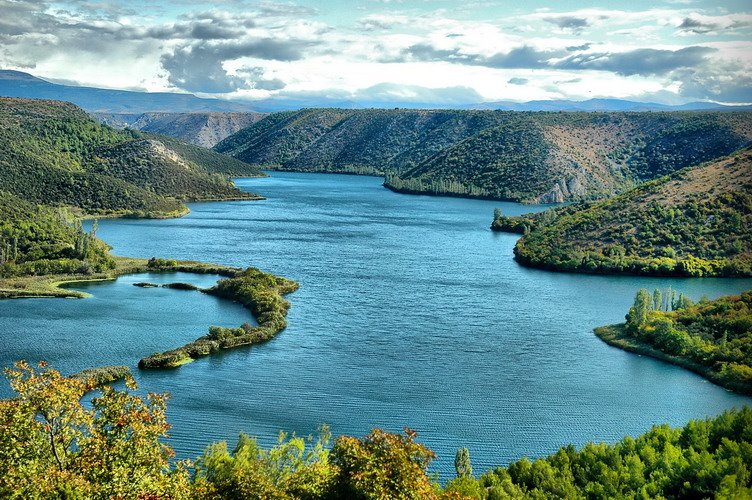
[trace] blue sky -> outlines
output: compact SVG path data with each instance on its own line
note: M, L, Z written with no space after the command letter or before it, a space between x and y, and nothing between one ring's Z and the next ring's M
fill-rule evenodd
M195 0L59 0L0 0L0 67L21 70L56 81L104 87L180 92L239 99L289 99L311 103L344 100L374 104L385 102L461 104L489 101L612 97L672 104L698 100L752 103L752 7L748 1L713 2L694 0L583 2L572 1L412 0L331 0L288 2L229 0L206 2Z

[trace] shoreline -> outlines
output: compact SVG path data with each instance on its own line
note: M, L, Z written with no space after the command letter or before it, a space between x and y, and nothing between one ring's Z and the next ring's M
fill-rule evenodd
M718 372L707 366L699 364L691 360L665 353L646 343L642 342L625 332L623 324L595 327L594 333L600 340L613 347L635 354L647 356L686 369L727 390L752 397L752 388L728 379L723 378Z
M192 261L176 261L176 265L171 267L148 267L148 259L128 257L113 256L117 266L112 271L88 275L82 274L25 276L0 279L0 299L45 298L87 298L91 294L62 288L66 285L78 283L113 281L121 276L151 272L163 273L168 272L184 272L200 274L215 274L225 277L230 277L241 269L235 267Z

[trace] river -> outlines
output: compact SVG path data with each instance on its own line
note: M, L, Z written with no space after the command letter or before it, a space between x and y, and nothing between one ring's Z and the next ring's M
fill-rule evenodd
M98 235L113 246L117 255L187 259L257 267L301 282L301 289L290 296L289 327L266 345L227 351L169 371L136 372L135 363L146 354L180 345L204 333L210 324L237 326L249 317L239 305L193 292L133 287L135 281L189 281L205 287L216 279L209 276L129 276L112 283L75 286L94 295L84 300L42 299L0 301L0 362L5 367L18 358L45 359L65 373L103 364L130 364L143 391L170 392L171 443L181 457L195 457L211 440L234 440L241 430L257 436L264 445L273 444L280 429L308 436L323 422L330 425L334 434L363 435L376 426L395 431L409 425L439 456L435 467L444 481L452 475L455 449L468 446L476 473L524 456L541 457L568 443L580 445L590 440L612 442L664 422L676 425L751 403L752 399L730 393L681 368L609 347L592 334L593 327L621 321L638 288L672 287L696 299L752 289L751 279L678 279L592 276L554 273L520 267L511 257L516 235L492 233L488 228L496 206L508 216L542 208L509 203L395 194L382 187L380 178L323 174L277 173L266 179L237 179L238 186L268 196L266 201L191 204L191 215L173 220L100 220Z

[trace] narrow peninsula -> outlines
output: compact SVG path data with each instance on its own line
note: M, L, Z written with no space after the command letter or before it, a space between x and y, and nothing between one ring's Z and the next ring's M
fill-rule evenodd
M637 294L633 305L626 316L626 323L595 328L596 335L610 345L632 352L649 356L672 363L690 370L725 388L752 396L752 289L739 295L722 297L715 300L703 300L695 305L682 295L656 290L651 294L643 288Z

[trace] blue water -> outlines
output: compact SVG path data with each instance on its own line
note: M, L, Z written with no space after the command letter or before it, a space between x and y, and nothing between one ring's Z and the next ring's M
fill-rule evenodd
M634 278L560 274L522 268L511 257L516 235L494 234L488 228L494 207L500 206L505 214L517 214L541 207L462 199L399 195L384 189L379 178L315 174L275 173L270 178L237 180L239 187L267 195L266 201L192 204L190 216L171 220L100 220L98 235L113 245L118 255L147 257L156 256L254 266L300 281L301 289L292 295L288 329L263 346L226 351L170 371L138 372L142 390L170 392L171 441L181 457L195 457L210 440L233 440L243 430L259 437L264 444L273 444L279 429L308 435L327 422L335 434L365 435L375 425L395 431L410 425L439 456L436 467L444 479L449 478L456 447L468 446L476 472L526 456L542 456L567 443L582 444L590 440L614 442L626 434L637 435L657 423L683 424L689 419L713 415L752 401L724 390L683 369L608 347L593 335L592 327L621 321L638 288L672 287L696 299L752 289L752 280ZM177 346L204 333L209 324L237 325L249 319L246 309L196 292L132 287L134 281L189 281L206 287L215 276L128 276L113 283L78 286L94 296L83 300L44 299L0 301L0 361L4 366L19 358L44 358L65 372L105 364L135 364L144 354Z

